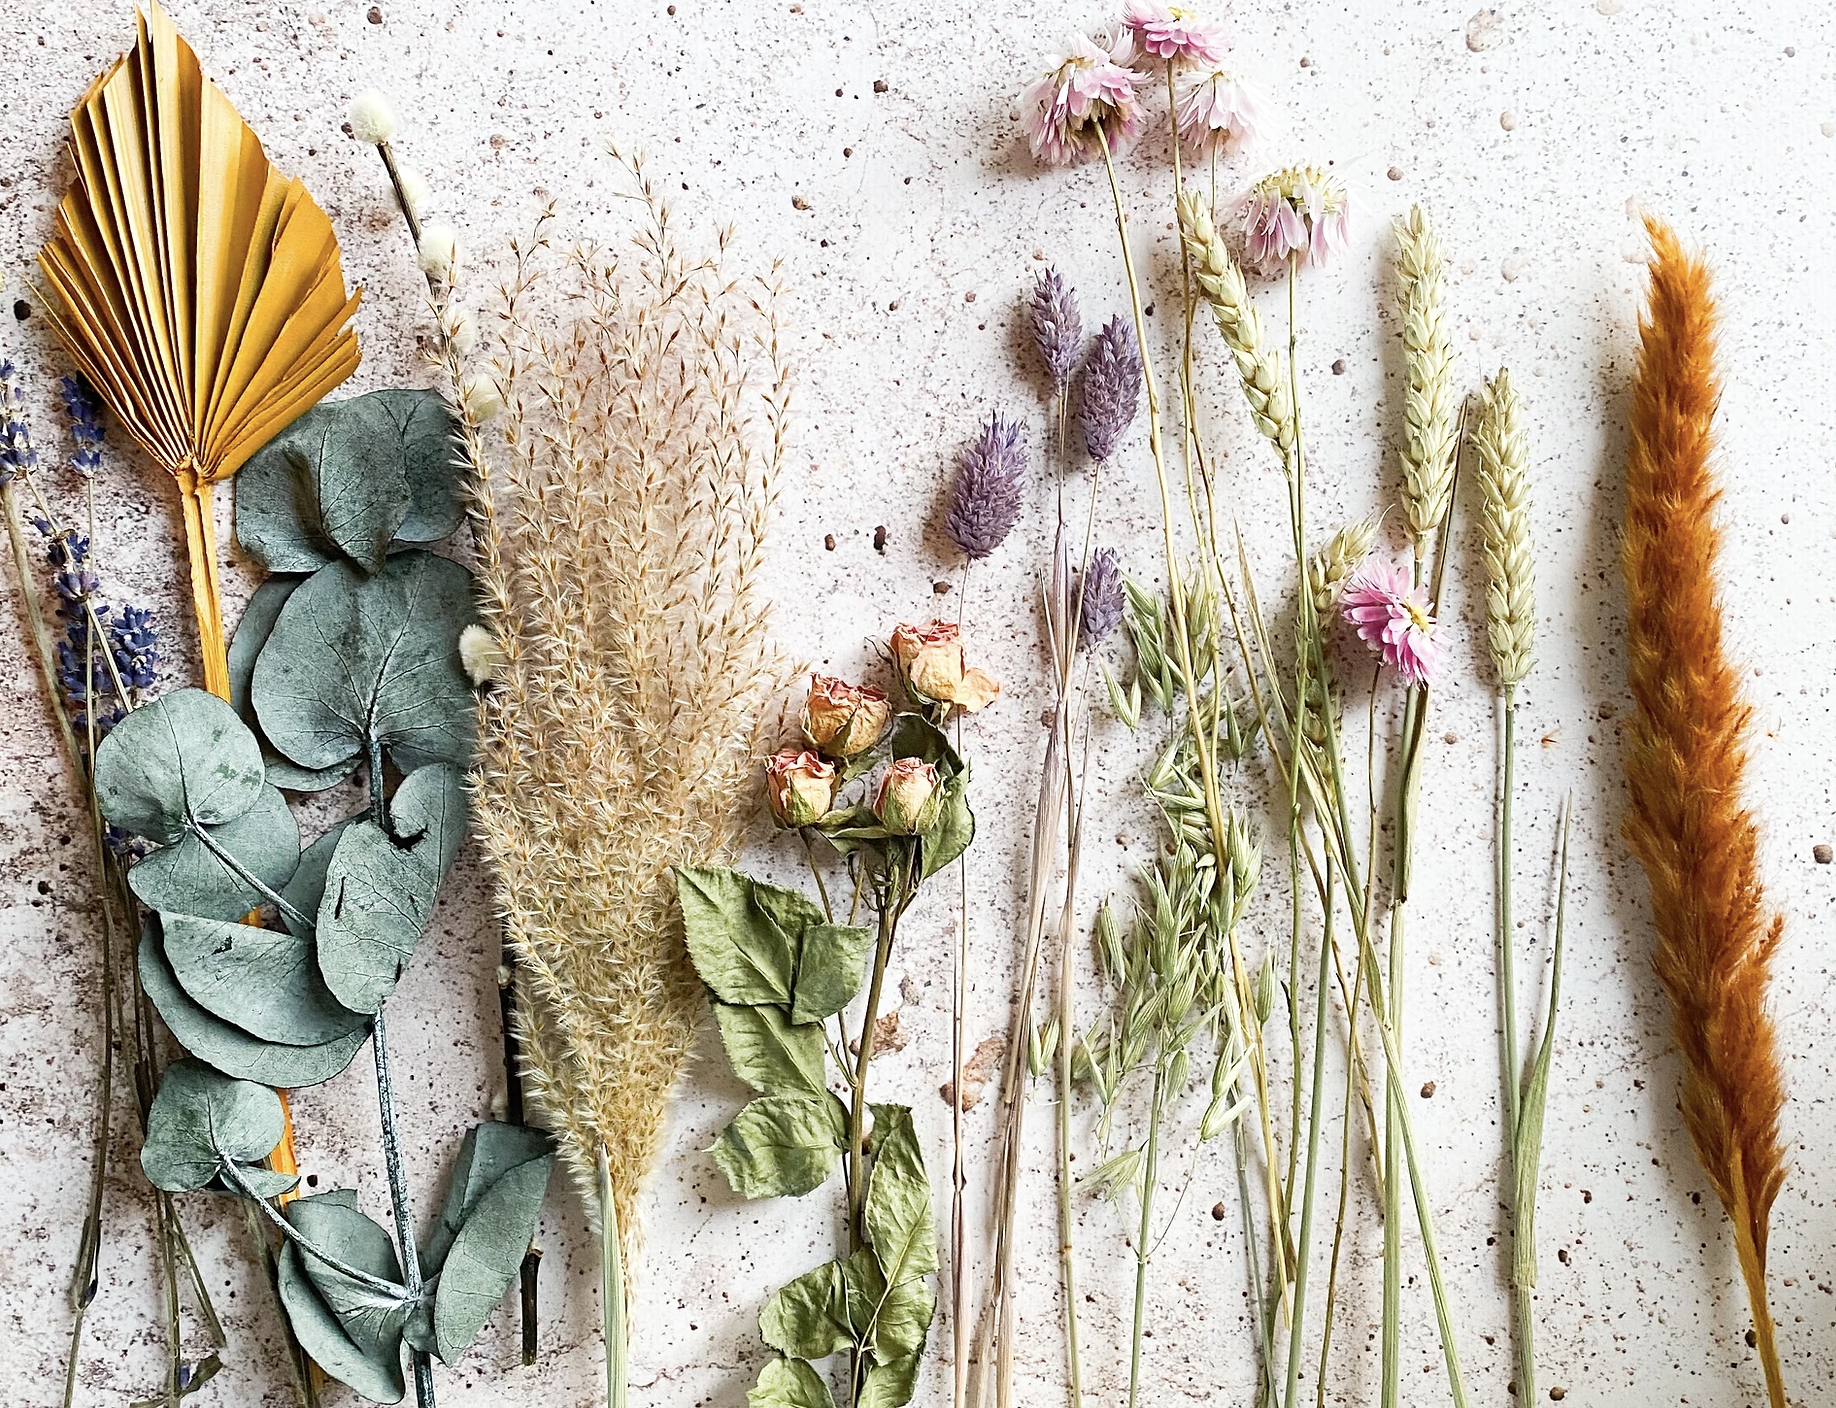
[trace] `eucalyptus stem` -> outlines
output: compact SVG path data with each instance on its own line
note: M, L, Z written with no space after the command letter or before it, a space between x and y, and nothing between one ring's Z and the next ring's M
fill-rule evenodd
M269 1201L252 1187L235 1163L227 1159L219 1161L218 1173L256 1207L282 1234L285 1239L297 1245L301 1251L319 1261L338 1274L348 1278L369 1290L393 1299L399 1297L405 1287L351 1265L321 1247L272 1206Z
M397 1127L383 1013L379 1010L373 1018L371 1035L376 1070L384 1159L406 1290L411 1301L418 1302L424 1287ZM418 1408L434 1408L435 1396L430 1355L416 1347L411 1352Z
M1139 1387L1146 1302L1147 1275L1153 1252L1152 1233L1152 1211L1157 1182L1159 1136L1165 1100L1165 1054L1156 1063L1153 1081L1147 1139L1140 1192L1141 1214L1137 1240L1128 1401L1129 1408L1136 1408Z
M605 1408L627 1408L629 1374L629 1334L625 1277L623 1268L621 1237L606 1148L601 1144L597 1156L597 1186L601 1226L602 1276L601 1301L606 1381Z

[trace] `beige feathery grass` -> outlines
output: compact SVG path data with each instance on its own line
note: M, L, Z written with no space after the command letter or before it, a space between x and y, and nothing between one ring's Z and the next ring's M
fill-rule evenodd
M1449 506L1454 474L1453 356L1442 299L1444 263L1440 243L1421 207L1415 206L1395 223L1398 246L1399 299L1406 377L1402 458L1404 475L1403 502L1419 563L1425 558Z
M1531 537L1527 443L1521 422L1521 403L1506 369L1485 383L1473 443L1478 455L1484 546L1488 574L1487 609L1488 645L1505 691L1511 696L1534 664L1534 556Z
M463 409L469 454L488 477L477 506L484 619L503 653L496 686L484 699L474 816L498 875L498 901L517 966L517 1024L532 1112L556 1134L565 1161L593 1206L600 1149L608 1161L621 1239L633 1250L637 1194L660 1149L668 1098L690 1055L704 998L683 946L670 868L714 859L731 848L749 787L764 707L782 672L768 640L760 576L764 535L783 449L789 380L779 349L769 281L730 281L719 257L690 263L675 250L667 213L632 162L641 198L637 236L620 251L552 248L546 215L534 241L514 247L515 270L497 311L501 342L492 371L504 409L485 426Z

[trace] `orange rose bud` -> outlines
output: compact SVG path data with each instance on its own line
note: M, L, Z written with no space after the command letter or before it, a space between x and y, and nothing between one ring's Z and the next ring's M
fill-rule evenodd
M892 710L885 692L869 687L852 685L837 678L812 674L809 696L801 720L802 735L809 746L830 758L850 759L870 751L886 733L892 721Z
M890 643L908 691L921 702L956 705L973 714L988 705L1000 694L1000 684L981 670L967 667L958 627L952 623L934 620L923 626L899 625L894 630Z
M882 778L873 806L876 816L887 830L899 834L919 834L929 829L935 822L942 805L939 775L933 765L918 758L903 758L895 761Z
M766 761L765 770L768 800L773 816L780 825L791 829L812 825L832 811L838 780L835 767L812 751L783 750Z

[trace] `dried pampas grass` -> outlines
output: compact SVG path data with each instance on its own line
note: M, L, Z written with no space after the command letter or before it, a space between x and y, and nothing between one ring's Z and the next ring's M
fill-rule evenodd
M1638 705L1627 769L1632 808L1624 829L1648 875L1658 933L1657 970L1675 1006L1675 1033L1685 1061L1682 1110L1701 1162L1732 1222L1771 1403L1783 1408L1785 1397L1764 1280L1769 1214L1784 1177L1784 1150L1779 1125L1786 1094L1773 1026L1765 1005L1770 962L1781 938L1782 918L1767 913L1757 872L1757 826L1742 800L1750 709L1740 699L1736 670L1725 655L1714 566L1720 539L1712 517L1719 494L1708 467L1719 386L1714 367L1716 316L1705 262L1684 252L1669 227L1648 221L1653 257L1631 426L1623 568L1627 587L1630 682Z
M636 1196L660 1149L667 1101L692 1049L704 997L682 943L670 868L710 862L730 848L750 780L763 704L780 683L759 578L775 476L783 453L789 378L780 356L770 283L730 281L719 258L688 262L674 248L668 214L631 162L640 197L636 235L621 251L553 248L546 214L533 241L513 247L515 272L502 294L493 381L503 409L486 424L465 408L469 454L487 478L478 506L483 618L501 653L483 709L474 816L498 875L498 900L516 965L518 1028L532 1113L552 1130L590 1205L603 1155L624 1252L633 1250Z

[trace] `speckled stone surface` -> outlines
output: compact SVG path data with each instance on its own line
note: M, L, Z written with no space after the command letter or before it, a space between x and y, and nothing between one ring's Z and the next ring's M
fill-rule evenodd
M1836 814L1831 580L1836 579L1836 408L1829 391L1836 197L1836 14L1816 3L1324 4L1237 4L1238 60L1266 89L1282 127L1225 181L1292 159L1331 163L1356 200L1351 253L1304 283L1302 360L1318 523L1364 512L1395 494L1399 362L1387 269L1389 216L1420 200L1434 212L1451 256L1447 292L1463 384L1505 362L1518 374L1534 441L1542 661L1526 689L1519 909L1539 972L1555 809L1575 800L1570 962L1544 1157L1539 1304L1544 1391L1573 1405L1757 1403L1763 1397L1725 1225L1684 1137L1643 880L1617 839L1625 694L1615 545L1642 250L1637 211L1658 210L1715 257L1724 312L1725 601L1756 717L1753 778L1770 896L1788 922L1774 1000L1790 1065L1792 1173L1775 1212L1771 1259L1782 1352L1796 1403L1827 1403L1836 1390L1829 951ZM284 169L301 173L332 215L363 302L360 388L418 382L419 282L372 156L338 130L351 95L376 84L396 101L402 154L486 259L551 194L576 232L622 237L607 138L642 149L696 237L735 223L738 261L781 261L801 401L771 567L785 649L845 675L874 668L869 639L934 607L934 582L959 579L935 525L951 457L991 409L1027 417L1036 451L1046 422L1016 307L1043 260L1069 273L1090 322L1126 308L1101 172L1039 173L1019 145L1013 98L1047 42L1105 12L1017 0L959 11L905 0L614 0L445 5L180 0L174 15ZM70 1319L65 1300L95 1119L99 985L83 826L7 592L0 634L0 1401L55 1403ZM1447 630L1454 644L1427 754L1409 976L1409 1084L1415 1104L1474 1403L1510 1402L1490 883L1495 710L1479 637L1478 551L1470 523L1459 532ZM634 1402L659 1408L739 1404L763 1356L754 1317L767 1291L833 1252L836 1200L739 1204L702 1151L744 1098L711 1042L686 1087L648 1203ZM984 836L970 856L977 1037L1005 1022L1044 699L1036 596L1050 493L1038 478L1020 532L969 580L967 630L1008 694L968 728ZM0 1L0 263L9 279L0 337L31 375L47 449L56 349L12 300L65 180L62 116L133 30L126 3ZM488 1111L499 1082L494 936L478 856L469 850L392 1010L412 1176L424 1213L436 1200L455 1133ZM1228 1163L1211 1150L1173 1175L1190 1181L1154 1267L1147 1401L1248 1402L1247 1300ZM597 1393L597 1258L570 1190L556 1186L544 1223L542 1362L520 1368L510 1305L439 1387L443 1404L575 1408ZM128 1119L117 1113L101 1295L92 1317L76 1402L119 1405L154 1389L161 1315ZM913 1103L940 1192L947 1187L950 885L913 912L897 960L905 1048L875 1064L876 1092ZM97 531L112 584L161 608L175 682L190 668L167 486L117 449L98 486ZM291 1402L238 1220L202 1195L185 1202L230 1339L225 1372L200 1404ZM384 1208L370 1076L362 1064L297 1099L301 1160L318 1187L356 1186L373 1212ZM1207 337L1202 411L1265 582L1284 569L1281 486ZM1126 1376L1128 1246L1118 1208L1080 1201L1090 1401L1118 1403ZM1037 1117L1023 1244L1022 1401L1055 1402L1061 1362L1045 1118ZM1151 853L1153 830L1136 791L1144 747L1106 720L1090 771L1103 822L1090 842L1085 913ZM1378 1226L1358 1185L1327 1401L1360 1405L1375 1397ZM1143 579L1165 575L1140 427L1120 453L1098 532ZM1158 161L1124 167L1159 330L1172 333L1174 249ZM1406 1296L1406 1402L1446 1401L1425 1278L1412 1259ZM1285 868L1273 848L1252 939L1285 945ZM947 1318L918 1401L947 1402ZM766 844L749 860L788 877L796 857ZM978 1152L988 1141L988 1100L970 1120ZM254 579L235 567L227 589L239 604ZM1267 803L1255 769L1241 799Z

